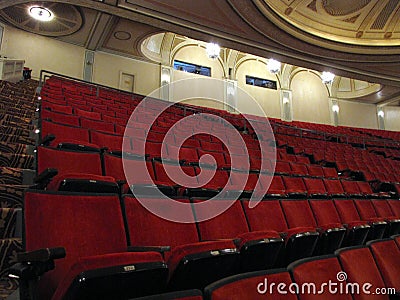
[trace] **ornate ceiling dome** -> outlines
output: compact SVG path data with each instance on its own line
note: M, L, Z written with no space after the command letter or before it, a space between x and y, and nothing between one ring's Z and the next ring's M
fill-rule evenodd
M8 7L0 11L0 16L6 21L19 28L33 33L55 37L67 35L71 34L77 31L81 28L83 20L81 13L75 6L63 3L48 3L32 2L34 3L20 4ZM46 10L51 11L54 17L51 21L45 22L34 19L29 13L29 11L32 6L36 6L44 8Z
M400 1L396 0L354 0L350 1L346 0L253 0L262 6L266 4L270 8L269 12L263 9L264 14L282 28L299 38L307 41L311 40L309 35L320 38L320 44L325 47L332 48L332 42L368 47L385 46L395 48L392 52L398 51L398 46L400 46ZM385 49L386 53L390 53L391 49Z

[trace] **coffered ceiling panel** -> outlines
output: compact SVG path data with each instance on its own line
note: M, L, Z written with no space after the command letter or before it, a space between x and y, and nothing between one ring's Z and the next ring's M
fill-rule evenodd
M276 15L266 13L266 16L272 20L276 20L280 18L301 30L324 39L345 43L357 45L376 46L400 46L400 24L399 20L400 8L400 2L397 0L354 0L350 1L344 0L302 0L298 1L276 0L263 0L267 5L272 8ZM301 34L297 34L296 37L303 38ZM282 28L285 28L284 24L280 23Z
M141 48L141 44L145 39L147 37L160 31L160 29L144 24L125 19L118 18L112 27L112 29L102 45L102 48L114 51L132 56L143 58L143 56L140 50Z

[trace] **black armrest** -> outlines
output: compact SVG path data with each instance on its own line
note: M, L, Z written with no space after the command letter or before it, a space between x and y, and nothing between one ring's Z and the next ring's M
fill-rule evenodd
M46 186L49 181L55 176L58 174L58 170L53 168L47 168L47 169L37 176L34 180L34 182Z
M17 259L18 263L14 265L10 268L10 277L17 278L26 286L26 282L32 280L36 279L45 273L55 268L54 260L57 259L63 258L67 255L64 248L45 248L34 251L21 253L17 254Z
M171 250L171 247L169 246L129 246L128 249L129 252L145 252L149 251L162 253L167 252Z
M56 136L52 134L49 134L47 135L41 140L39 144L45 146L49 146L50 143L54 140L55 140Z
M119 187L120 187L128 182L125 180L118 180L116 181Z
M18 253L17 256L17 261L20 262L45 262L51 260L63 258L67 255L66 254L65 250L62 246L57 248L45 248L29 252Z

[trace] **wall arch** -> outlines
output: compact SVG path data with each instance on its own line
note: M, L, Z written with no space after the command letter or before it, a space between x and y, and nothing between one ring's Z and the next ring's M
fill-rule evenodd
M236 66L236 78L238 82L238 87L242 89L252 96L260 105L264 111L266 116L276 118L280 118L281 114L280 100L279 81L276 75L271 74L267 69L265 61L259 60L252 58L240 60ZM255 86L247 85L246 82L246 75L277 81L278 90L274 90ZM238 108L241 112L252 113L250 108L245 105L247 104L242 102L238 98Z
M293 116L294 121L295 120L316 123L331 124L330 116L329 95L326 85L322 83L321 79L317 73L312 72L305 70L299 70L293 74L290 85L292 92Z

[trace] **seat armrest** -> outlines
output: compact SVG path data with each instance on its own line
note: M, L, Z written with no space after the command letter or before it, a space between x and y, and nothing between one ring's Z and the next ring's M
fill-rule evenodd
M36 279L45 273L55 268L54 260L57 259L63 258L67 255L64 248L45 248L37 250L34 251L21 253L17 254L17 259L18 263L14 264L10 269L9 276L13 278L18 278L19 280L24 282Z
M146 251L158 252L162 254L171 250L171 247L169 246L129 246L128 249L129 252L148 252Z
M39 145L45 146L49 146L51 142L55 140L56 136L52 134L49 134L45 136L39 143Z
M34 182L38 184L41 187L45 187L48 183L54 177L58 174L58 170L53 168L47 168L47 169L37 176L34 180Z
M21 263L27 262L31 263L38 262L45 262L51 260L63 258L66 256L66 252L64 248L63 247L59 247L57 248L45 248L33 251L20 253L17 254L17 261Z

